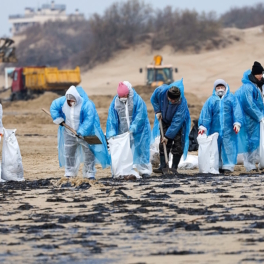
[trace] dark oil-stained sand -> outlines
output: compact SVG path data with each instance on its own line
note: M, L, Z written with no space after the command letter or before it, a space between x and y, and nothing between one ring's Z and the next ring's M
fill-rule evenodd
M0 184L0 263L153 263L261 263L264 258L264 237L263 174L246 174L243 166L237 166L233 175L199 175L197 171L181 171L178 177L152 175L151 179L138 181L112 181L110 169L103 170L97 165L96 183L81 179L81 167L78 179L68 181L63 178L64 169L59 167L57 153L57 127L48 116L41 112L41 108L49 109L50 104L58 95L47 93L36 99L24 102L3 103L3 123L6 128L15 128L22 156L26 182ZM103 130L105 129L108 108L112 99L112 96L91 96L97 107ZM194 94L186 94L192 118L198 118L202 103ZM146 101L151 125L154 119L154 114L149 101L151 90L147 90L143 87L137 87L138 91Z
M1 248L0 259L1 263L86 263L126 263L176 263L212 263L261 263L264 258L263 244L264 240L264 209L263 202L264 198L262 182L264 174L240 175L241 176L185 175L181 174L177 176L154 176L149 179L133 182L111 180L109 177L101 177L98 184L86 182L75 187L68 184L61 185L62 181L56 178L51 178L20 183L11 182L0 185L0 197L1 203L0 220Z

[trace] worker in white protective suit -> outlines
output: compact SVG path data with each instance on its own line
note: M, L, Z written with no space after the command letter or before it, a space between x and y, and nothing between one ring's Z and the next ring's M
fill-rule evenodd
M61 166L65 165L65 176L70 177L77 176L80 163L83 161L84 165L83 170L83 176L90 179L95 179L95 163L101 163L103 168L110 164L110 160L107 151L106 141L100 126L99 118L92 100L91 102L88 97L81 87L77 88L71 86L66 93L66 95L53 101L50 108L51 115L55 124L61 124L64 122L76 131L78 135L77 137L69 130L61 126L59 129L58 149L59 147L59 160ZM86 137L84 136L96 135L98 136L102 143L102 145L89 145L79 136Z
M130 143L133 154L133 167L137 169L140 175L144 178L149 177L152 172L152 167L150 161L150 146L151 130L148 118L147 108L145 103L132 87L132 86L128 81L124 81L119 83L117 91L117 96L115 96L109 108L106 131L106 135L107 139L128 132L130 133L131 137Z

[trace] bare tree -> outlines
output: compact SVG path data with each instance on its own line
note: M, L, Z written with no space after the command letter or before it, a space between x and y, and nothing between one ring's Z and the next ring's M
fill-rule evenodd
M235 27L243 29L244 28L248 28L256 26L263 25L264 23L264 5L263 3L259 3L255 5L250 7L248 6L240 8L232 8L232 9L221 16L221 20L224 26L227 27Z
M185 10L175 10L171 7L167 7L162 10L158 10L154 12L151 6L143 1L135 0L128 0L125 2L116 2L106 9L103 15L95 14L87 20L74 20L70 19L65 21L48 22L41 26L37 25L26 30L26 39L20 43L17 49L18 58L20 66L35 65L47 65L61 67L73 67L77 66L92 67L97 63L108 60L116 52L122 49L128 48L144 41L152 35L152 48L159 49L165 45L169 45L173 47L175 51L180 50L185 50L191 47L198 51L206 41L214 39L219 34L221 27L214 13L204 13L200 14L195 11Z

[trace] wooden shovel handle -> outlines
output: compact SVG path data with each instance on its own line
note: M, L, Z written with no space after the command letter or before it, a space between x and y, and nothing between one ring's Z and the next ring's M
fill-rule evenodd
M69 130L76 136L77 136L77 132L66 124L64 123L60 124ZM49 115L50 116L51 116L50 112L43 108L42 107L42 111Z
M164 153L165 157L165 161L168 166L168 161L167 148L165 143L163 142ZM160 128L162 139L164 138L164 133L163 128L162 121L163 120L159 119Z

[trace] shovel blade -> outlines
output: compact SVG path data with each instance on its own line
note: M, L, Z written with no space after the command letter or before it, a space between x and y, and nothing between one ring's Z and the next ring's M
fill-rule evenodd
M91 145L102 144L102 143L98 137L96 136L87 136L83 138L87 143Z
M174 169L167 168L163 168L162 170L163 174L175 175L177 171Z
M162 170L163 174L169 174L169 168L163 168Z

